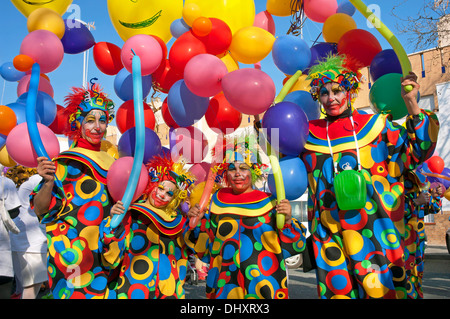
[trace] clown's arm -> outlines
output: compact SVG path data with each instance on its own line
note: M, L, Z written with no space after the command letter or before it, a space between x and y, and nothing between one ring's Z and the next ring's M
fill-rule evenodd
M209 249L212 242L210 231L209 227L206 226L210 224L210 215L209 211L204 212L200 212L200 208L198 204L194 205L196 206L191 207L188 213L188 218L183 231L183 235L187 246L193 251L196 256L204 262L209 263ZM197 226L191 229L189 225L189 219L194 217L197 216L199 221Z

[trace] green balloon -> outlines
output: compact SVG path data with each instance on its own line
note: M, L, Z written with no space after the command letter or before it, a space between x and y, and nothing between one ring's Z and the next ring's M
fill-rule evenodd
M408 113L405 103L401 94L401 79L402 75L398 73L390 73L384 75L377 79L370 89L369 98L372 110L377 113L387 113L392 115L394 121L405 117Z

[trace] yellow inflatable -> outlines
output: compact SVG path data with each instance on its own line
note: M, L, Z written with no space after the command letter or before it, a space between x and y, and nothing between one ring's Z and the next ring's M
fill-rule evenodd
M232 57L237 61L247 64L253 64L263 60L271 51L276 38L271 33L261 28L252 26L248 26L239 30L234 34L229 50Z
M55 11L51 9L47 8L40 8L33 11L29 16L27 20L27 28L29 32L37 30L47 30L57 35L60 39L64 36L65 30L65 24L63 18Z
M9 156L9 155L7 151L6 146L3 146L0 150L0 164L1 164L6 167L12 167L18 164Z
M230 28L233 34L241 28L253 25L255 14L255 6L253 0L213 0L215 1L207 0L185 0L185 6L188 6L192 4L196 4L200 10L200 15L206 17L214 17L223 20Z
M125 41L129 38L137 34L145 34L159 36L166 44L172 37L170 30L170 26L173 21L182 18L183 0L160 1L152 0L140 1L118 0L108 0L107 3L109 15L115 29L119 36Z
M58 13L61 17L66 11L69 6L72 2L72 0L10 0L13 4L23 15L27 17L35 10L41 8L46 8L51 9Z
M328 18L324 23L322 29L323 37L326 42L334 43L338 43L340 39L345 33L349 31L357 28L357 24L352 17L344 13L336 13Z
M271 14L277 16L290 16L293 12L292 7L292 3L291 5L292 0L267 0L266 7L266 11L267 11ZM294 7L294 11L298 11L298 7Z

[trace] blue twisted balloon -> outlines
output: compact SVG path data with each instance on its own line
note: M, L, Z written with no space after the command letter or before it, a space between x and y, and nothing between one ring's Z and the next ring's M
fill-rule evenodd
M136 134L136 139L135 150L132 169L124 195L122 200L125 213L118 215L114 215L111 220L110 225L112 228L116 228L121 222L130 205L137 186L144 157L145 143L145 122L144 118L142 85L141 66L140 58L135 54L132 60L133 95L134 103Z
M46 151L42 141L40 135L37 124L36 117L36 106L40 76L40 67L38 63L33 63L29 87L26 103L26 120L28 132L32 145L38 157L45 157L51 160L51 159ZM61 182L55 175L55 182L58 187L63 187Z

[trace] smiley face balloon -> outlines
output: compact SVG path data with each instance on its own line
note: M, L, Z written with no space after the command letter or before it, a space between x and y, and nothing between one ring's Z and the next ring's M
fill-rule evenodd
M13 4L24 16L29 17L30 13L39 8L46 8L51 9L55 11L62 16L66 11L73 0L10 0Z
M171 38L170 26L173 21L182 17L183 0L108 0L107 4L110 18L119 36L125 41L132 36L139 34L156 35L167 43Z

